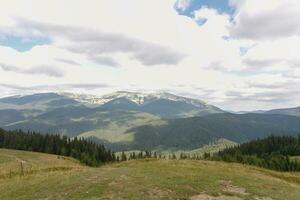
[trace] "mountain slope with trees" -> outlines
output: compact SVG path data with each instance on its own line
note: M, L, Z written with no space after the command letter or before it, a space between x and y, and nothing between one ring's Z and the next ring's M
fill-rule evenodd
M202 101L178 96L167 93L155 93L151 94L128 92L123 91L101 96L48 93L9 97L0 99L0 126L7 130L15 130L19 129L66 136L90 138L115 150L173 149L178 150L193 150L221 139L226 139L238 143L247 141L272 134L294 134L300 132L300 118L295 116L272 114L260 114L256 113L244 114L234 114L226 113L220 109ZM6 109L1 109L4 104Z
M284 136L270 136L266 138L262 139L255 140L245 143L233 147L227 148L213 155L212 160L220 160L230 162L238 162L240 163L254 165L271 169L281 171L300 171L300 161L290 159L291 156L300 156L300 134L298 137Z
M25 133L21 131L7 131L0 129L0 148L4 148L30 151L47 153L65 156L70 156L77 159L86 164L92 166L96 166L104 163L116 161L116 157L110 150L106 150L104 146L87 140L82 138L79 139L75 138L71 140L70 138L64 137L57 135L43 135L38 133L32 132Z
M295 107L297 108L289 108L279 109L269 110L271 111L266 111L265 114L280 114L287 115L296 116L300 117L300 107Z
M226 113L222 114L217 114L200 117L196 117L190 118L169 120L166 125L156 126L148 125L137 127L130 131L135 132L135 137L134 144L132 144L132 148L160 148L158 147L168 148L187 149L191 150L202 146L218 139L223 138L239 143L248 141L253 139L262 138L272 134L276 134L297 135L300 131L300 118L292 116L278 115L248 114L239 115L233 114Z

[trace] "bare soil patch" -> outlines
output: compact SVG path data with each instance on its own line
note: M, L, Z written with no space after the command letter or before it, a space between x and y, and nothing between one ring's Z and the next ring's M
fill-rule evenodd
M225 196L223 195L215 197L216 196L212 196L205 194L199 194L201 195L197 195L190 198L190 200L242 200L242 198L234 196Z
M231 181L229 181L221 180L220 183L222 187L222 190L226 192L236 193L244 195L248 195L248 193L246 193L246 189L241 187L235 186L233 185Z
M147 192L147 196L148 195L152 197L159 198L164 198L169 197L167 198L172 199L171 197L172 191L170 190L162 190L158 188L154 188L150 190Z

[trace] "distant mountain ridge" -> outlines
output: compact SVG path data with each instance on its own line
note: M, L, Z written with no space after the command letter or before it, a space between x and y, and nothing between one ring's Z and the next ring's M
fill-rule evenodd
M208 104L200 100L184 97L178 96L170 93L162 92L149 93L133 92L120 91L108 94L99 96L95 95L79 95L67 93L60 94L72 98L78 101L84 103L96 105L106 107L104 108L138 110L136 111L146 112L164 117L170 118L183 117L198 116L210 114L215 113L223 113L224 111L214 106Z
M46 133L89 138L105 144L114 149L122 150L122 148L131 149L143 149L147 148L164 149L194 149L213 142L222 138L238 143L259 137L264 137L272 133L277 134L295 134L300 132L300 117L286 115L291 113L280 110L280 114L265 113L237 114L232 114L224 111L219 108L196 99L183 97L168 93L144 93L120 91L104 95L93 95L66 93L44 93L20 96L7 97L0 99L0 127L9 130L21 129L25 131L30 130Z
M154 92L150 93L132 92L122 91L118 91L113 93L102 95L89 95L69 93L58 93L61 95L76 99L78 101L83 102L87 102L89 103L102 105L110 101L121 98L125 98L135 103L135 104L142 105L149 103L158 99L165 99L175 101L179 101L188 103L193 105L197 107L202 107L208 104L200 100L193 99L185 97L178 96L170 93L164 92Z
M183 97L168 93L163 92L151 93L130 92L122 91L117 92L104 95L92 95L69 93L43 93L24 96L13 96L0 99L0 108L7 109L31 109L31 107L42 110L73 105L73 106L84 105L88 107L100 107L110 109L132 110L149 113L163 117L170 118L176 118L196 116L201 116L214 113L223 113L224 111L219 108L208 104L200 100Z
M246 114L251 113L268 114L280 114L285 115L296 116L300 117L300 107L293 107L291 108L283 108L267 110L262 110L246 111L238 111L236 112L232 111L228 111L228 112L236 114Z
M136 126L147 125L162 124L166 122L161 118L178 118L196 116L203 116L208 114L224 112L222 110L199 100L177 96L169 93L142 93L121 91L101 96L69 93L44 93L28 95L7 97L0 99L0 126L6 129L18 129L39 131L45 133L56 133L71 136L78 136L89 137L96 136L111 142L123 140L129 141L133 139L132 134L125 133Z
M237 143L245 142L254 139L268 136L272 134L277 135L296 135L300 134L300 118L293 116L270 114L240 114L223 113L219 114L215 114L199 117L195 117L180 119L171 119L166 123L160 126L146 125L133 128L131 131L135 133L135 140L133 146L136 148L146 147L150 149L157 148L167 148L194 149L219 139L224 138Z
M300 117L300 107L294 107L296 108L291 108L275 109L264 112L267 114L282 114L287 115L296 116Z

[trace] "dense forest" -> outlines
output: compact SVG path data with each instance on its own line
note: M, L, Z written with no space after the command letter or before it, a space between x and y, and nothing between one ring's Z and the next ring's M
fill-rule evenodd
M182 150L192 150L210 143L218 139L223 138L238 143L248 142L257 138L264 138L273 135L293 135L297 136L300 131L300 117L279 115L253 114L245 114L241 115L226 113L221 114L212 114L207 116L178 119L169 119L166 124L160 126L152 125L147 125L139 126L127 131L128 133L133 132L134 133L134 140L127 149L129 150L136 149L174 148ZM121 150L113 146L112 149Z
M34 132L12 131L6 131L0 128L0 148L4 148L40 152L72 157L89 166L97 166L104 163L119 161L124 161L134 159L154 158L161 159L165 159L168 157L156 152L147 151L133 152L128 155L123 152L118 156L100 144L98 144L90 140L81 138L69 138L65 136L57 135L42 134ZM258 139L232 147L227 148L212 155L206 153L201 156L195 154L191 155L183 153L177 158L175 154L169 155L168 159L206 159L220 161L243 163L280 171L300 171L300 162L294 159L291 159L292 156L300 156L300 134L298 137L288 136L270 136L264 139Z
M300 171L300 162L296 160L292 160L290 156L300 156L300 134L298 137L286 136L270 136L264 139L259 139L244 143L234 147L227 148L215 154L211 157L206 155L206 157L213 160L220 160L230 162L237 162L245 164L255 165L261 167L281 171Z
M82 138L79 139L75 137L76 138L71 139L65 136L55 135L42 134L33 132L29 132L25 133L20 130L18 131L7 131L0 129L0 148L5 148L12 149L23 150L53 154L65 156L69 156L79 160L81 162L86 164L90 166L96 166L105 163L112 162L117 160L114 153L113 154L110 150L106 150L104 146Z

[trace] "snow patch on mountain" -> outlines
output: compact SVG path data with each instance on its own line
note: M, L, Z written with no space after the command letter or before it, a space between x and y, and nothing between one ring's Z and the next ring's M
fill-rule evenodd
M113 93L102 95L77 94L73 93L60 93L60 95L66 96L70 98L72 98L79 102L93 104L102 105L113 100L116 100L122 98L128 99L138 105L142 105L158 100L167 100L187 103L199 108L204 108L210 106L204 102L200 100L193 99L179 96L170 93L164 92L153 92L151 93L133 92L122 91L118 91Z

